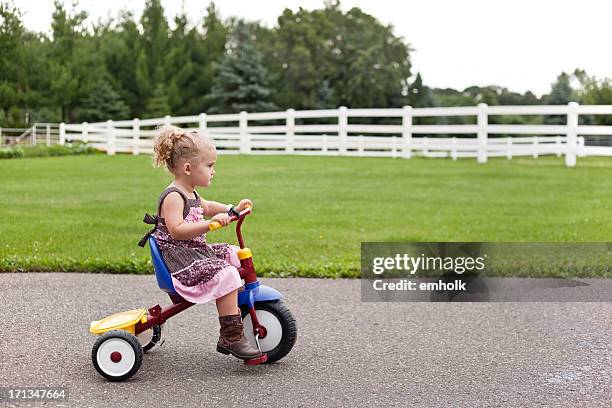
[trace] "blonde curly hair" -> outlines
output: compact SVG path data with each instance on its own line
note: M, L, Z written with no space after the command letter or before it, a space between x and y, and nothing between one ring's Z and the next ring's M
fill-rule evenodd
M165 166L168 170L172 171L181 159L188 161L201 156L209 150L215 147L211 139L198 133L197 131L188 131L179 127L173 126L163 126L160 127L154 141L154 153L153 157L155 167L161 167Z

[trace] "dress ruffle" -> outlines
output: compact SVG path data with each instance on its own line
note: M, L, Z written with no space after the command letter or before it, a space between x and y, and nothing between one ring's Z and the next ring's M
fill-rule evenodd
M186 286L179 282L176 278L172 277L172 282L177 293L185 299L193 303L201 304L224 296L242 286L242 282L237 269L233 266L228 266L217 273L209 281L193 286Z

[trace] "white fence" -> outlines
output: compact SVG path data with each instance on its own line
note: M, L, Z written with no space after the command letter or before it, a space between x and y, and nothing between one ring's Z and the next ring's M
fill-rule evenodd
M428 157L475 157L481 163L485 163L488 157L502 156L510 159L515 156L564 155L566 166L575 166L577 156L612 156L612 146L589 146L584 137L589 135L612 136L612 126L593 126L579 125L579 115L612 115L612 105L579 105L573 102L567 105L529 106L489 106L483 104L473 107L374 109L349 109L343 106L337 109L298 111L291 109L279 112L222 114L156 118L74 124L60 124L59 131L60 144L70 139L84 141L111 154L118 152L129 152L133 154L151 153L157 125L177 125L187 129L194 129L213 138L219 153L372 156L409 158L416 154ZM490 115L562 115L568 118L565 125L523 125L489 124ZM436 125L413 124L413 117L473 117L474 124ZM363 124L355 123L370 118L387 118L395 124Z
M60 138L59 135L59 125L56 123L37 123L29 128L0 128L0 147L13 146L21 146L25 145L30 146L35 146L39 144L43 144L49 146L53 144L57 144Z

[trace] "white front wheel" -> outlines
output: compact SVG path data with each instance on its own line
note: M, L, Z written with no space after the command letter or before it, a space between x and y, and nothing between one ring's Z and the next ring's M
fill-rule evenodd
M283 331L281 323L277 317L272 313L266 310L256 309L257 319L260 325L264 326L266 333L265 337L260 339L259 340L261 351L265 353L270 351L277 347L282 340ZM255 337L254 339L252 319L249 313L243 321L245 335L252 345L256 346Z
M297 337L297 328L295 320L291 313L281 300L255 303L255 308L257 319L265 330L265 335L259 338L259 342L262 352L267 353L268 357L267 363L271 363L279 360L285 356L290 352L296 341ZM244 333L254 347L256 347L253 331L253 326L250 314L245 306L241 306L241 312L243 317Z

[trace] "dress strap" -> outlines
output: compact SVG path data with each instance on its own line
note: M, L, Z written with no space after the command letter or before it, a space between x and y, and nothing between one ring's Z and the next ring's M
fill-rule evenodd
M176 191L180 194L184 201L183 218L185 218L189 212L189 207L187 202L187 198L188 199L182 191L175 187L170 187L163 191L160 195L157 209L157 213L152 216L150 214L146 213L143 219L143 222L150 225L154 225L154 227L143 236L138 243L139 247L144 247L149 237L155 232L158 227L160 218L159 215L161 211L161 206L166 196L172 192ZM197 199L197 192L196 197Z
M180 194L184 201L183 218L185 218L189 212L188 204L187 202L188 198L186 196L182 191L175 187L171 187L166 189L160 194L160 196L158 202L157 213L159 217L159 215L161 211L161 208L163 201L166 197L166 196L172 192L177 192Z

